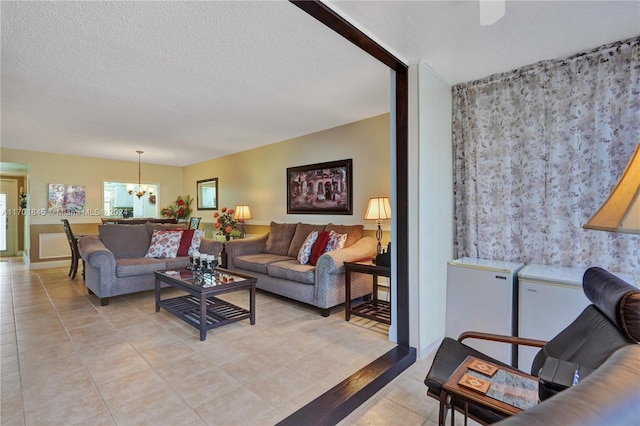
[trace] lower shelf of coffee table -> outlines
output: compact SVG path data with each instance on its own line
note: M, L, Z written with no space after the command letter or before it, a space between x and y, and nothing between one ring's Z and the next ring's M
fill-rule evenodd
M350 315L355 315L369 319L387 324L391 324L391 310L389 302L380 300L370 300L355 306L352 306L350 310Z
M250 312L247 310L215 297L208 297L206 300L206 324L203 328L207 330L214 328L233 322L250 318ZM197 328L201 330L200 317L200 298L191 295L187 295L170 299L161 300L159 306Z

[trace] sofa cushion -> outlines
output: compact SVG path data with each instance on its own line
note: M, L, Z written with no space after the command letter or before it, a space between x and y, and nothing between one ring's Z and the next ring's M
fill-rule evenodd
M116 259L131 258L140 258L145 256L149 247L150 241L150 236L147 231L145 225L142 224L138 225L98 225L100 239L107 249L111 251Z
M310 259L310 265L315 266L320 256L323 254L329 238L329 233L326 231L322 231L318 236L318 237L312 248Z
M180 268L185 267L189 264L189 257L187 256L178 256L178 257L171 259L164 259L166 263L166 268L169 269L176 269Z
M314 244L318 237L318 231L313 231L308 235L300 249L298 253L297 258L298 262L303 265L308 263L310 259L312 249Z
M196 229L187 229L189 230L184 230L180 241L177 256L189 256L189 250L191 246L195 230Z
M288 252L288 256L293 257L297 256L302 245L310 233L317 230L318 234L325 229L325 225L314 225L310 224L298 223L296 226L295 232L290 244Z
M332 230L329 234L329 238L326 246L323 252L328 252L336 250L341 249L345 246L347 235L346 233L340 234Z
M125 258L116 260L116 275L118 278L150 274L157 270L166 269L166 261L160 259L140 257L138 258ZM129 227L136 225L122 225ZM107 225L110 226L118 226L116 225Z
M315 267L308 264L302 265L296 260L287 260L269 264L267 268L268 276L275 277L297 282L304 284L315 285Z
M287 223L280 224L275 222L271 222L270 231L265 247L265 253L287 256L288 252L297 224Z
M286 256L264 253L259 253L257 254L247 255L235 257L233 261L236 268L259 273L267 274L267 266L272 263L291 259L290 257Z
M362 238L364 226L362 225L336 225L329 223L325 228L326 232L334 231L340 234L347 233L347 239L345 243L344 248L349 247Z
M180 244L180 241L182 237L183 231L162 231L154 230L152 236L150 245L145 257L162 258L162 259L171 258L176 258Z

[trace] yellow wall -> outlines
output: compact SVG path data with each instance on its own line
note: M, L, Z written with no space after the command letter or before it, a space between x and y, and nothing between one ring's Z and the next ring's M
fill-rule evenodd
M391 183L390 172L389 113L324 131L184 167L184 192L195 196L197 180L218 177L219 207L234 207L239 204L250 205L253 219L248 222L247 232L252 233L252 225L268 225L270 221L289 222L352 224L364 224L366 228L375 229L375 221L363 221L369 197L389 196ZM345 159L353 159L353 215L333 215L287 214L286 189L286 168ZM203 223L214 223L212 210L194 210L192 215L201 216ZM383 228L389 229L390 223L383 223Z
M238 204L249 204L254 219L248 221L247 232L262 233L270 221L293 222L351 224L364 224L368 235L372 235L376 222L363 220L369 197L390 195L390 174L389 113L320 132L184 167L165 166L142 163L142 184L158 183L158 207L163 207L174 201L178 195L191 195L194 199L192 216L202 216L202 227L212 232L213 210L196 210L196 181L209 178L218 177L219 206L234 207ZM49 183L78 184L86 186L85 216L66 216L74 227L84 233L97 232L103 206L103 181L137 182L137 161L120 161L1 148L1 162L27 164L29 169L28 181L29 211L46 211ZM353 159L353 215L287 215L286 210L286 168L349 158ZM29 215L31 251L27 254L32 262L38 263L40 233L64 232L60 223L61 215ZM387 231L391 223L385 222L382 227ZM382 242L390 240L386 231Z

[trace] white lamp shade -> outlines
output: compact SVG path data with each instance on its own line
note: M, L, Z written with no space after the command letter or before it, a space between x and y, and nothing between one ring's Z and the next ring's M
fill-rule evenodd
M243 220L252 219L251 213L250 209L248 205L239 205L235 207L234 215L234 219L239 220Z
M374 198L370 198L366 213L364 219L369 220L382 220L391 218L391 210L390 201L388 197L378 197Z
M613 232L632 233L636 233L640 234L640 144L639 144L621 177L609 197L598 211L583 227L587 229L603 230Z

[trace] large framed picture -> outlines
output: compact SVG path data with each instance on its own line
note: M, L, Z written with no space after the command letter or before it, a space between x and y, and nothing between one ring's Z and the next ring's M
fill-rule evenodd
M197 183L197 210L218 210L218 178L210 178L212 179L198 180Z
M352 159L342 160L287 168L287 214L339 214L352 215Z

